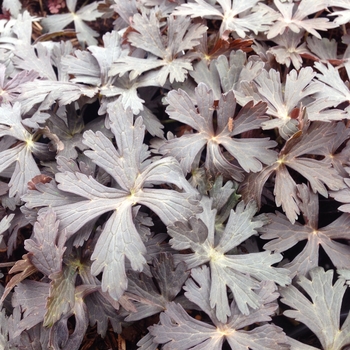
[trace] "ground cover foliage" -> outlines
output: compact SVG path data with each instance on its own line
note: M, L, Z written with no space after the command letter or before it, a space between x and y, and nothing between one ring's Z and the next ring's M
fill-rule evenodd
M0 258L1 278L0 349L211 349L247 349L350 350L349 284L350 280L350 89L350 3L346 0L191 0L113 0L97 1L57 0L3 0L0 26Z

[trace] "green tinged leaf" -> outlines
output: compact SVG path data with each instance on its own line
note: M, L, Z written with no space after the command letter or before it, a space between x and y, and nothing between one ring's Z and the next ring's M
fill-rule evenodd
M46 327L52 327L59 319L60 321L61 316L67 314L70 310L74 308L75 302L75 283L77 275L77 267L72 264L64 267L63 270L51 276L52 281L50 285L50 290L48 299L46 307L47 309L44 317L43 326Z

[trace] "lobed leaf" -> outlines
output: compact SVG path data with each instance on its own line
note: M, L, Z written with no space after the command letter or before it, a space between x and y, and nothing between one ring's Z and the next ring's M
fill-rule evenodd
M324 271L323 267L316 267L310 271L310 279L303 276L300 277L298 283L310 297L311 301L296 288L292 285L281 289L282 301L294 309L283 312L287 316L293 318L305 324L319 339L324 349L340 349L349 343L349 315L341 327L339 323L341 306L346 287L344 284L344 279L340 278L333 285L332 281L333 275L333 270Z

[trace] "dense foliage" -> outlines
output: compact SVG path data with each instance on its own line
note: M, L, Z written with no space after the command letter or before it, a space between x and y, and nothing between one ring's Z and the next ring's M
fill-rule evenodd
M0 23L0 249L1 267L0 349L137 349L146 350L166 349L339 350L350 349L349 291L350 277L350 29L350 3L346 0L108 0L102 1L52 0L3 0Z

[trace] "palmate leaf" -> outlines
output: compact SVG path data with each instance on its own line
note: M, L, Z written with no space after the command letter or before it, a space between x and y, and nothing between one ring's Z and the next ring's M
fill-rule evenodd
M46 133L46 136L51 139L50 146L54 148L59 156L63 156L67 158L74 159L78 158L78 153L77 149L83 150L87 148L82 142L82 134L84 130L83 115L78 115L74 107L74 104L71 104L63 107L66 111L66 118L63 118L54 113L50 113L50 117L46 122L46 126L44 129ZM86 129L92 128L94 129L99 127L103 130L103 121L98 119L93 122L86 125Z
M189 275L186 264L182 262L175 266L173 258L170 253L161 253L158 259L153 259L153 265L151 268L152 278L143 273L137 274L131 271L128 273L129 283L128 291L143 298L140 302L135 304L137 310L135 313L131 313L125 320L130 321L140 320L165 310L170 302L174 300L182 288L184 283ZM158 283L154 284L153 278Z
M243 107L239 113L235 116L236 101L232 91L220 96L217 111L217 128L214 132L213 118L214 108L214 93L204 83L200 83L195 90L195 103L185 91L181 90L169 92L167 98L168 103L167 112L171 118L188 125L198 132L186 134L179 138L169 139L159 150L161 154L174 156L180 163L185 172L189 172L196 157L206 146L207 154L205 164L206 169L215 176L217 172L233 178L238 181L243 181L243 171L234 164L230 164L228 160L223 156L220 146L221 145L236 159L245 172L256 172L262 170L262 163L271 165L276 159L277 153L269 148L275 147L276 143L265 138L260 139L246 138L233 138L243 132L260 128L262 122L266 120L263 116L266 110L266 106L263 102L253 106L252 102Z
M337 191L346 187L342 177L332 166L330 149L325 145L333 139L338 134L337 124L314 122L311 123L304 121L303 129L295 133L292 137L288 139L285 145L281 151L277 161L273 164L263 169L260 173L248 175L240 187L239 192L245 201L254 199L260 207L262 191L265 183L272 174L275 174L274 192L276 205L281 206L290 222L294 223L300 213L299 205L300 200L297 194L296 180L291 175L288 168L293 169L309 181L311 188L314 193L318 192L325 197L328 197L328 189ZM315 156L324 156L323 160L317 160Z
M234 31L242 38L246 37L246 33L251 31L256 34L260 31L264 31L268 29L273 20L277 17L275 13L265 7L258 4L258 0L249 0L242 2L235 0L220 0L209 3L208 1L200 0L195 0L195 2L178 6L174 13L180 15L186 16L189 15L193 18L198 17L216 19L221 19L222 22L219 33L221 37L228 32ZM219 3L220 7L213 4Z
M243 106L250 100L244 96L241 100L241 82L249 83L259 74L263 67L263 62L255 60L252 55L248 59L245 50L250 51L250 48L246 48L245 44L250 47L251 43L250 39L236 39L231 42L231 38L225 38L216 39L214 48L208 50L207 36L204 36L201 41L201 44L195 48L203 55L202 59L195 63L190 74L198 84L202 82L212 89L214 94L215 100L219 100L220 96L222 92L226 93L233 89L239 105ZM226 53L230 53L227 58ZM235 43L239 44L235 47Z
M269 129L278 128L280 135L286 140L294 134L298 130L297 125L297 120L292 118L292 113L295 108L299 108L301 104L307 106L309 102L305 102L310 96L319 91L321 87L319 83L312 81L316 74L310 67L303 68L298 72L294 70L287 74L285 84L282 84L279 72L273 69L268 71L264 70L254 79L255 84L258 91L258 95L254 95L254 101L257 102L260 100L267 103L267 114L274 118L263 123L263 129Z
M300 241L307 241L306 245L300 253L290 262L283 266L291 271L291 276L299 275L297 276L305 275L313 268L318 266L319 262L319 250L321 246L331 260L335 267L340 268L350 268L350 264L349 259L350 249L348 245L336 241L342 239L348 239L349 235L348 230L350 223L350 215L345 213L330 224L324 227L318 227L318 195L313 193L305 184L301 185L297 185L297 194L300 200L300 206L305 223L304 225L297 222L292 225L286 216L280 213L272 214L267 214L271 222L259 230L264 233L261 236L262 239L273 239L265 245L263 248L281 253L296 245Z
M101 16L101 13L97 10L98 2L94 2L85 6L81 7L77 12L76 9L77 0L67 0L67 7L70 12L65 14L60 14L49 16L43 19L42 19L41 23L47 32L48 31L53 32L61 30L73 21L79 42L83 44L86 43L89 45L96 45L98 41L94 38L99 35L96 31L90 28L84 21L92 21Z
M15 46L15 55L14 63L16 67L29 70L33 70L43 79L25 82L18 87L20 95L17 101L21 102L21 109L22 113L30 112L34 105L37 105L33 116L31 119L32 123L36 121L36 127L38 127L38 123L43 123L50 115L44 112L49 109L57 100L62 106L79 99L82 95L92 97L99 91L96 87L91 87L81 84L75 84L68 82L69 76L66 67L62 65L63 57L70 55L72 51L72 45L62 43L53 46L51 50L41 42L34 45L18 41Z
M348 347L350 343L350 313L340 327L340 312L345 291L347 287L345 284L345 279L340 277L333 285L332 281L333 277L333 270L324 271L323 267L316 267L310 271L310 279L300 275L298 283L301 288L308 294L307 298L299 289L292 285L281 289L282 302L294 309L283 311L285 315L305 324L318 338L322 346L322 349L329 350L340 350ZM302 344L300 344L300 349L303 349Z
M275 286L273 282L262 282L259 287L258 293L259 307L248 315L241 314L233 301L231 307L232 316L225 322L218 321L213 310L209 304L211 279L209 269L206 265L200 268L192 269L191 274L191 279L187 280L185 288L185 294L187 298L198 305L211 319L213 324L206 323L193 318L187 314L181 305L173 302L169 304L166 310L160 316L160 324L149 327L150 332L154 337L154 342L164 344L164 349L196 349L221 350L225 339L233 349L243 350L248 348L254 350L288 349L286 336L280 328L274 325L266 324L249 331L243 330L243 328L257 322L271 321L271 316L277 308L276 298L279 296L275 291Z
M145 262L146 248L138 232L133 220L133 207L137 204L145 205L157 214L164 223L168 225L178 220L184 220L201 210L197 201L193 198L194 192L184 177L181 168L175 159L171 157L164 158L153 162L144 159L149 155L143 142L144 128L140 116L134 123L132 113L129 108L126 112L119 102L109 105L108 112L111 130L116 138L117 150L109 139L100 132L95 133L90 130L84 133L84 143L92 150L86 150L85 154L114 178L119 188L108 187L96 181L93 177L77 172L68 171L56 174L56 179L60 193L45 194L45 188L53 185L39 186L42 194L24 196L28 207L51 205L56 213L60 223L60 230L66 229L68 239L84 225L93 219L107 212L112 212L104 226L91 257L94 261L91 267L92 274L97 275L103 271L102 284L102 291L108 291L114 299L119 299L127 287L127 278L125 270L125 257L130 261L132 269L141 271ZM182 192L166 189L150 188L165 183L172 184L190 193ZM75 199L71 200L70 193Z
M328 2L322 1L316 3L311 0L304 0L299 3L301 4L287 1L274 0L274 4L280 12L276 22L272 25L267 34L267 38L269 39L273 38L279 34L283 34L287 28L296 33L305 30L320 39L321 37L317 30L321 30L325 31L330 28L334 28L338 26L328 20L330 19L320 17L316 18L308 18L308 16L315 13L326 9Z
M303 32L295 33L291 31L288 31L288 35L279 35L272 39L277 45L269 48L268 53L272 53L279 64L285 64L288 68L292 64L295 69L299 71L302 66L303 62L302 55L311 55L311 54L307 47L305 42L300 43L303 36ZM308 36L307 40L310 38Z
M231 314L227 293L227 287L232 291L235 302L240 312L246 315L250 313L250 308L258 309L258 298L254 290L258 288L258 281L271 280L283 285L290 283L288 275L288 270L275 268L271 266L282 259L281 254L274 254L269 251L240 255L231 254L232 249L238 246L251 236L256 234L256 230L264 225L264 221L252 219L257 209L255 204L251 202L246 205L242 202L237 205L236 210L231 210L229 218L223 233L217 231L215 225L216 210L211 210L211 201L206 197L202 197L202 204L204 211L195 218L191 218L188 222L177 222L172 226L168 226L168 234L172 237L169 242L173 248L178 250L191 249L193 253L175 254L175 261L184 261L190 269L209 262L211 274L210 301L210 308L216 308L216 316L218 320L225 323L227 319Z
M5 104L0 107L0 137L5 136L13 138L13 147L0 151L0 156L2 160L0 166L0 173L8 168L13 164L15 165L9 184L10 189L9 194L10 197L15 197L17 202L19 202L20 196L23 195L27 188L27 183L34 177L40 174L40 171L33 157L33 153L39 152L43 149L41 145L33 140L33 135L26 129L22 123L22 119L20 110L21 106L17 101L13 106L9 104ZM15 140L22 141L15 145Z
M347 112L340 109L330 109L330 107L335 107L337 104L340 77L337 78L338 72L336 71L329 72L326 84L321 83L315 79L316 74L311 67L300 68L300 72L293 70L281 81L280 73L273 69L268 70L263 69L260 74L255 77L253 84L249 84L243 81L240 85L246 100L254 100L255 103L262 101L266 102L268 107L267 114L275 118L263 123L263 129L267 129L278 128L281 136L286 140L298 131L296 115L302 105L307 111L308 119L314 121L323 121L340 120L346 118ZM314 63L317 68L322 65L318 63ZM332 88L326 85L331 82ZM336 91L332 91L334 85Z
M129 79L128 74L118 77L109 73L113 63L119 59L123 59L123 57L128 57L129 50L122 48L122 37L115 30L110 33L106 33L103 37L104 47L92 45L88 47L88 51L75 51L74 55L67 55L62 58L61 62L66 72L71 76L70 82L93 85L98 88L98 93L104 97L101 102L99 114L102 114L101 110L105 110L108 104L120 98L123 104L124 108L130 107L135 115L148 108L144 105L145 101L139 96L138 89L146 86L159 85L156 81L154 74L147 74L133 79ZM148 116L145 112L142 116ZM149 123L145 126L149 129ZM152 118L147 118L150 122Z
M149 59L143 59L135 57L125 57L117 59L110 71L109 75L121 75L131 71L129 78L134 79L139 75L149 70L153 69L160 68L157 72L157 82L162 86L167 82L168 76L171 83L175 81L184 82L188 71L192 70L192 66L191 61L196 57L189 52L185 52L199 44L199 40L206 30L206 27L200 24L193 24L189 18L170 16L167 19L168 29L166 38L161 32L159 19L157 17L158 13L152 9L148 15L136 13L133 17L132 31L128 32L128 39L133 46L140 48L150 53Z

